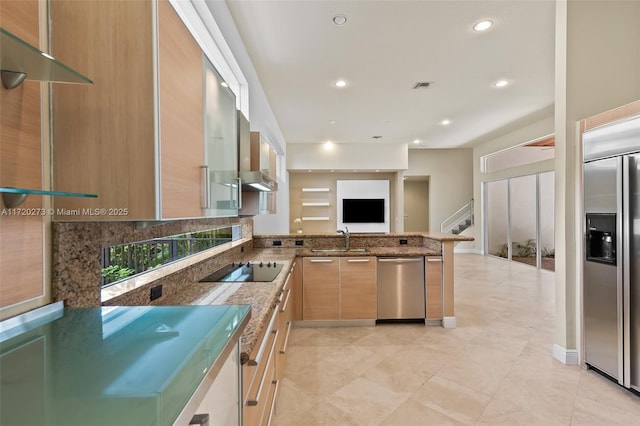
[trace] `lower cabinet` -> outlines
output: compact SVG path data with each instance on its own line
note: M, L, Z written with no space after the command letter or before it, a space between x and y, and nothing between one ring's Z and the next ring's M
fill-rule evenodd
M237 343L234 349L229 355L197 410L196 414L192 420L192 424L206 424L212 426L221 425L219 426L241 425L240 418L240 410L239 397L240 393L239 372L240 359L239 352L239 346ZM201 423L193 423L199 421Z
M335 320L376 319L377 314L376 285L376 266L375 257L305 257L303 264L303 320Z
M440 320L443 318L442 277L442 258L429 256L425 258L426 280L426 320Z
M295 295L294 281L295 262L291 268L283 286L278 300L272 308L269 321L252 352L249 361L242 366L243 422L244 426L255 426L270 425L275 414L279 384L283 377L286 361L289 338L292 326Z
M277 385L276 370L277 343L279 331L278 326L278 318L279 308L276 304L272 309L269 322L253 351L248 362L243 365L242 370L243 396L243 424L248 426L269 424L272 413L275 391Z

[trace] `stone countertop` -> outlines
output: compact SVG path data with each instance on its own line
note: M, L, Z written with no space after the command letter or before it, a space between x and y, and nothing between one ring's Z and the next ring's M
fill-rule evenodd
M314 252L311 247L293 248L256 248L237 260L255 262L282 262L284 266L275 279L271 282L248 282L236 283L214 282L196 282L184 285L179 293L162 301L164 305L195 305L246 304L251 305L251 318L241 337L241 362L246 363L255 346L260 335L270 318L269 314L272 306L276 303L287 276L296 257L316 257L397 256L440 256L441 252L439 248L420 246L394 247L381 247L369 246L366 252L358 251L340 252ZM386 234L396 237L423 237L423 234ZM262 235L259 237L274 238L282 238L283 234L268 236ZM301 234L290 234L292 238ZM324 234L320 235L334 237L334 235Z
M415 237L426 238L438 241L474 241L473 237L457 234L451 234L436 232L404 232L402 233L350 233L350 238L385 239L389 239ZM337 236L344 238L341 234L325 233L319 233L315 234L309 233L291 233L289 234L254 234L253 236L254 240L262 238L268 239L289 238L332 238Z
M295 250L273 249L258 249L245 254L241 260L243 262L271 262L275 261L284 265L282 269L274 280L270 282L196 282L185 285L177 295L163 299L163 305L219 305L226 304L251 305L251 317L241 337L241 363L247 362L256 344L261 332L270 318L269 312L279 296L296 255Z

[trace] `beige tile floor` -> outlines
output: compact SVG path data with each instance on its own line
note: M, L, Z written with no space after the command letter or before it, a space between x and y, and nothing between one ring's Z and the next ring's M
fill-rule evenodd
M613 425L640 426L640 398L596 374L576 366L566 366L553 359L551 353L554 330L554 273L514 262L471 254L456 255L456 314L458 329L447 329L411 324L385 325L375 327L293 328L285 376L282 382L274 426L346 425L378 425L393 426L477 424L482 425Z

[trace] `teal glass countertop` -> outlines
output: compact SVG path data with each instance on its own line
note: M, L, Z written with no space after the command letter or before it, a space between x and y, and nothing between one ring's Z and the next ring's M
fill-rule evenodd
M22 425L93 425L118 426L168 425L173 423L227 344L238 337L249 319L250 305L222 305L218 306L157 306L82 308L65 308L61 316L44 324L26 325L25 331L0 343L0 422L3 426Z

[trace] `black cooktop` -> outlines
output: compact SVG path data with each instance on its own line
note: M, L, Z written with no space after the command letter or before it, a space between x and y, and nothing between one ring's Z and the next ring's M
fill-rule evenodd
M225 266L213 273L200 280L202 282L269 282L274 280L284 265L273 262L265 262L253 263L247 262L245 263L232 263Z

